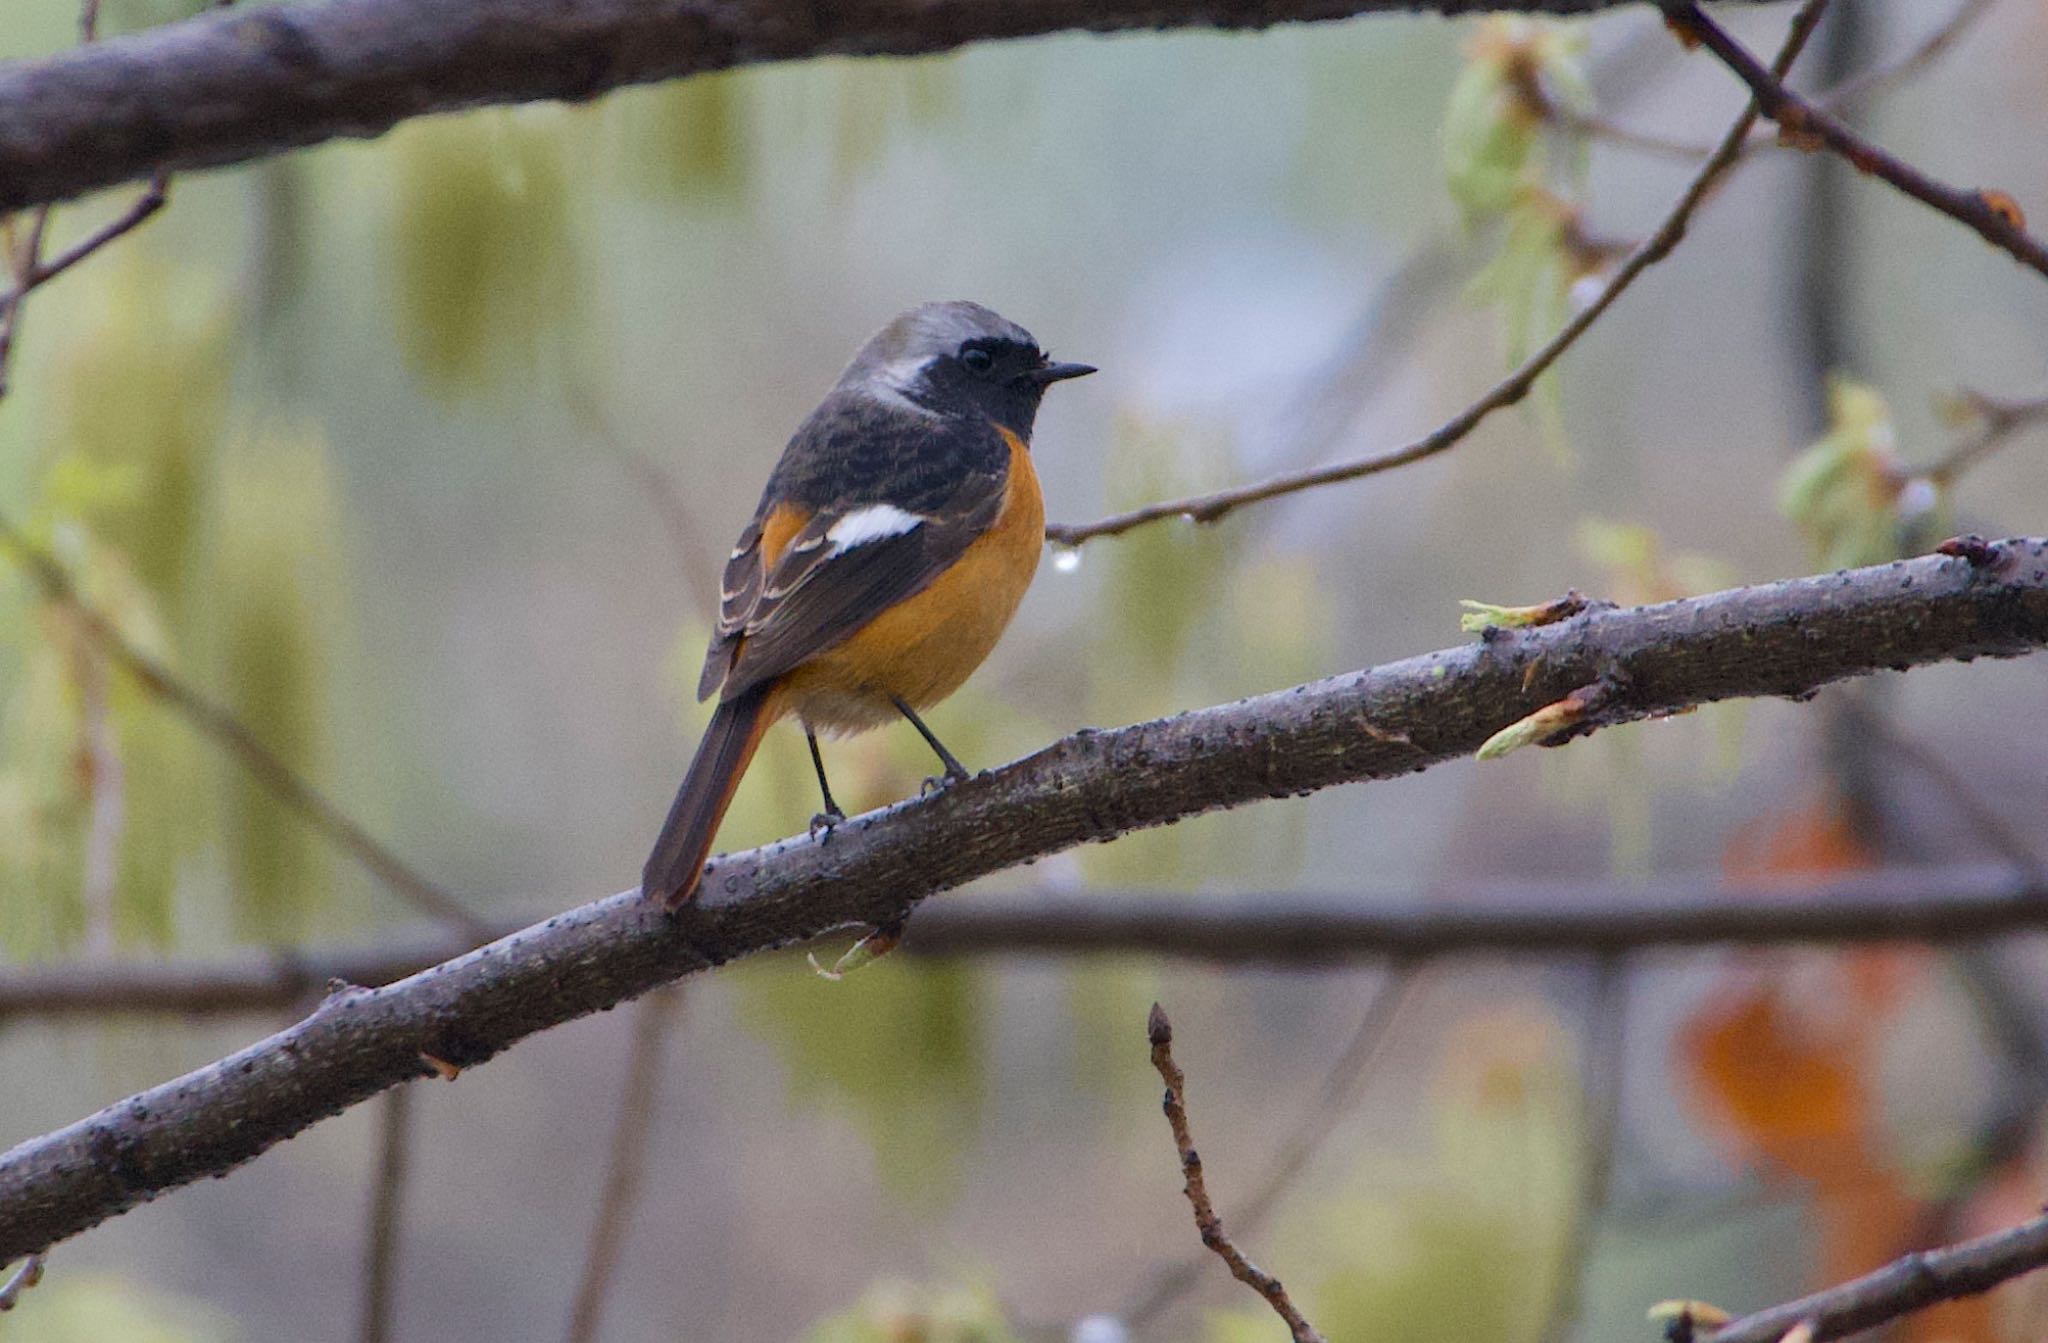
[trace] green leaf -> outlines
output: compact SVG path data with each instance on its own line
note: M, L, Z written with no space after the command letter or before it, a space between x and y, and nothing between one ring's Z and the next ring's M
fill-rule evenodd
M1444 168L1447 188L1469 225L1504 214L1531 175L1531 163L1537 147L1539 124L1522 108L1498 63L1475 59L1466 65L1453 86L1443 125Z

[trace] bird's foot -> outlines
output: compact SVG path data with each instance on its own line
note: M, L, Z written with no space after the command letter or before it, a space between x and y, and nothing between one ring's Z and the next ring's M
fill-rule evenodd
M809 834L812 839L820 841L829 840L834 829L846 819L844 812L834 808L814 815L809 824Z

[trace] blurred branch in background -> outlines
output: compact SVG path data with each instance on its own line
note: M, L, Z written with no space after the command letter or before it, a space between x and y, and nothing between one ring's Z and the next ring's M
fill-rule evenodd
M567 1343L592 1343L597 1337L606 1300L616 1276L619 1257L639 1199L659 1100L664 1051L683 1004L683 989L677 984L653 991L638 1003L610 1152L584 1264L565 1335Z
M68 612L82 633L102 649L108 662L126 673L151 696L235 759L249 774L341 850L414 907L481 941L488 927L451 895L425 879L265 746L232 712L185 682L161 662L132 645L104 615L84 600L71 576L58 561L5 517L0 515L0 544L13 551L46 600Z
M1642 272L1668 256L1684 235L1690 219L1722 175L1738 160L1744 143L1760 112L1754 98L1730 127L1658 228L1627 255L1593 297L1545 344L1477 400L1424 437L1399 448L1370 457L1277 475L1246 486L1148 505L1083 524L1051 524L1046 528L1049 540L1071 546L1167 518L1185 518L1198 523L1213 522L1239 507L1326 485L1350 481L1424 460L1456 446L1494 412L1522 402L1549 368L1587 332ZM1827 0L1806 0L1794 17L1772 70L1781 76L1789 70L1823 14Z
M1819 878L1747 883L1713 874L1635 882L1500 882L1432 887L1430 904L1417 908L1386 897L1295 892L1245 892L1203 895L1113 890L988 892L920 908L898 954L936 959L990 956L1156 956L1211 964L1340 969L1376 961L1409 962L1469 954L1527 959L1664 949L1793 945L1838 946L1902 942L1947 945L2048 931L2048 880L2002 864L1888 868ZM385 944L342 951L255 955L213 962L100 961L0 970L0 1018L260 1014L299 1007L332 981L380 986L416 974L464 950L444 934L420 933ZM1374 998L1354 1039L1326 1080L1332 1099L1303 1125L1317 1129L1367 1062L1402 994L1398 975ZM1283 1183L1299 1165L1302 1134L1285 1145L1271 1182Z
M373 1172L364 1255L363 1292L357 1337L361 1343L388 1343L395 1335L396 1294L403 1202L409 1177L413 1095L412 1086L399 1086L385 1093L379 1108L377 1161Z
M1228 1236L1207 1192L1201 1158L1193 1144L1185 1102L1185 1077L1171 1055L1172 1027L1160 1004L1152 1004L1146 1030L1153 1064L1166 1086L1163 1107L1172 1132L1184 1180L1184 1187L1202 1243L1226 1263L1232 1275L1263 1297L1285 1323L1295 1343L1324 1343L1323 1337L1300 1313L1280 1280L1248 1260Z
M1259 1232L1301 1170L1323 1145L1335 1125L1356 1103L1367 1068L1380 1056L1391 1027L1416 980L1416 966L1405 960L1396 960L1372 990L1352 1037L1326 1073L1317 1097L1276 1152L1255 1191L1234 1213L1234 1223L1242 1234ZM1133 1333L1146 1329L1193 1287L1208 1258L1198 1253L1159 1273L1118 1318ZM950 908L936 906L920 917L920 924L933 913L950 913L976 908L965 903Z
M1100 33L1190 27L1243 29L1431 7L1412 0L1268 0L1250 9L1238 0L1101 0L1080 9L1065 0L892 0L855 6L754 5L726 8L677 7L655 0L488 0L484 3L419 5L410 0L333 0L312 9L269 7L241 15L201 15L99 48L0 67L0 212L57 200L160 170L208 167L259 158L333 138L374 136L410 117L488 104L593 97L609 89L757 63L822 56L929 54L979 41L1078 30ZM1540 13L1585 13L1623 0L1502 0L1494 6Z
M1816 104L1784 88L1782 70L1767 70L1738 42L1689 0L1660 0L1668 21L1683 38L1704 45L1751 89L1754 103L1796 146L1829 148L1861 171L1878 177L1904 193L1967 226L2030 268L2048 277L2048 248L2026 232L2024 217L2015 203L1999 192L1957 189L1937 181L1861 137Z

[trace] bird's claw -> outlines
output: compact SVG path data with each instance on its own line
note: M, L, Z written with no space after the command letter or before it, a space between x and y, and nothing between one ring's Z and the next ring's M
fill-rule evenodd
M845 814L837 809L814 814L809 824L809 835L814 840L829 839L834 829L846 819Z

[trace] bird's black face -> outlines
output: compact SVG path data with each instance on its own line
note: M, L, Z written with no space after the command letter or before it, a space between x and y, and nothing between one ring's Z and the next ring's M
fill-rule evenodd
M1084 364L1054 362L1033 343L992 336L979 336L967 340L951 353L934 358L924 366L915 397L930 408L949 414L978 413L1028 439L1045 389L1053 382L1086 375L1097 370Z

